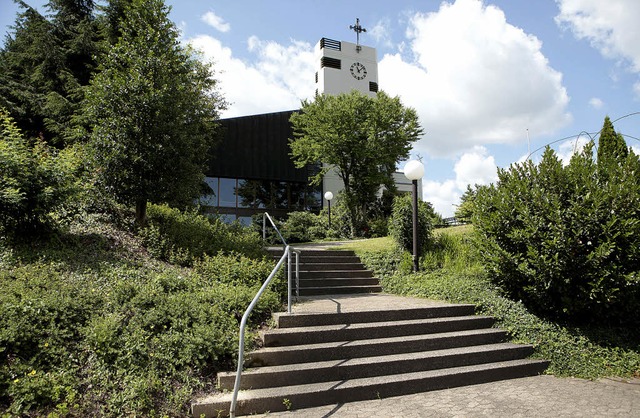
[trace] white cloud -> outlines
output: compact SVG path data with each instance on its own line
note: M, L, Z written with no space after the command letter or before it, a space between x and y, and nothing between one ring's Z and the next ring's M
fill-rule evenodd
M558 157L562 162L564 166L569 164L572 156L576 153L580 153L584 148L590 141L590 138L585 136L581 136L574 139L566 141L560 144L557 153Z
M233 56L231 49L223 45L219 40L207 35L199 35L188 41L203 53L205 60L214 62L214 69L223 69L217 74L221 92L230 104L229 108L221 115L225 117L243 116L252 114L281 111L299 108L301 99L313 97L313 79L314 71L313 48L308 44L294 41L286 47L273 42L266 42L252 36L248 41L250 51L257 54L258 58L254 64L247 63Z
M271 82L283 87L298 98L296 108L300 105L300 99L313 97L315 90L314 76L316 71L313 48L309 43L292 40L290 45L284 46L272 41L262 41L253 35L249 40L249 50L258 54L259 58L256 66L267 78Z
M595 109L600 109L603 107L604 103L601 99L594 97L589 100L589 105Z
M229 32L231 28L230 24L224 21L224 19L217 15L213 11L209 11L201 17L203 21L217 30L224 33Z
M638 82L637 82L633 85L633 89L637 100L640 100L640 81Z
M497 180L497 166L494 157L488 154L487 149L477 145L473 150L462 155L455 164L454 169L456 176L456 184L459 190L466 190L467 185L487 185Z
M423 182L423 196L424 200L430 202L433 206L436 212L440 214L444 217L452 217L455 211L455 205L458 204L461 196L459 189L457 188L455 180L447 180L443 182L429 181Z
M456 207L459 203L460 198L466 189L468 185L487 185L497 180L497 167L494 157L489 154L487 149L480 146L476 146L470 151L463 154L456 162L454 167L454 171L456 175L456 179L448 179L443 182L427 181L423 183L423 194L424 200L431 202L438 213L442 214L445 217L453 216Z
M560 25L569 28L578 39L587 39L603 56L628 62L632 71L640 73L640 25L638 25L638 17L640 17L640 3L636 0L556 0L560 10L559 14L556 18L556 22Z
M377 44L387 47L392 47L391 36L389 32L390 22L389 18L385 18L385 19L378 21L374 27L370 29L367 33L374 39Z
M401 96L403 103L418 110L426 135L416 146L417 151L437 156L453 156L470 147L490 143L511 143L521 140L522 133L527 127L540 134L552 133L571 121L566 109L569 99L562 82L562 75L551 67L541 51L541 41L506 22L505 14L496 6L486 6L479 0L458 0L454 3L443 2L438 12L426 14L418 13L411 18L407 34L410 49L401 54L386 54L379 65L379 76L381 88L389 93Z

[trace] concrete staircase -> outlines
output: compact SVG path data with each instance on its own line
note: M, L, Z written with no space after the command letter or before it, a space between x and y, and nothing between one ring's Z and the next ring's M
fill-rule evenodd
M353 251L329 250L299 249L301 251L300 258L300 282L299 296L366 293L381 292L381 287L378 279L374 277L372 270L367 270ZM275 259L279 259L284 251L280 249L270 249L269 251ZM294 288L293 293L297 293Z
M399 306L393 308L345 312L276 314L277 329L269 330L262 335L264 347L248 354L236 411L237 415L296 409L395 396L541 374L548 365L547 361L526 359L533 351L531 346L507 343L506 331L492 328L493 318L474 315L474 305ZM235 373L220 373L218 377L221 393L197 401L192 406L193 416L219 417L228 414L235 377Z

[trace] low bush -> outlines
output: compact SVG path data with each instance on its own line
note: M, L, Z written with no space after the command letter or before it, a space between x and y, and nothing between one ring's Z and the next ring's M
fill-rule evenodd
M206 254L214 255L221 251L226 252L235 251L251 257L260 257L263 253L261 237L256 233L238 224L229 225L217 218L209 218L198 213L196 209L183 211L164 205L158 205L150 204L148 208L148 226L140 231L143 241L151 254L155 257L185 266L191 266L193 262Z
M72 193L71 159L68 152L60 156L57 150L50 147L42 140L27 141L4 108L0 108L0 179L0 234L5 236L20 237L37 235L51 225L51 212L61 205Z
M205 255L202 259L195 262L193 267L195 272L207 283L212 285L216 283L237 286L243 286L251 288L259 288L264 282L272 271L274 267L273 261L266 259L254 259L235 253L227 255L220 253L218 255L212 256ZM287 290L287 284L284 278L283 268L278 276L273 280L271 287L276 293L284 295Z
M581 323L592 321L614 325L624 322L640 325L640 236L640 183L637 176L640 171L640 159L632 152L619 163L615 161L604 167L594 161L591 143L580 153L575 155L565 167L551 149L546 150L540 163L535 165L530 161L499 172L499 180L495 185L479 188L475 202L474 223L476 227L478 248L486 264L489 276L515 300L520 300L536 312L554 318Z
M294 243L309 242L326 238L327 234L328 223L326 215L317 215L310 212L291 212L283 223L281 228L281 232L287 243Z
M239 320L258 289L273 267L272 261L251 259L238 253L205 255L195 260L195 268L183 268L149 258L139 240L132 234L101 222L97 217L84 225L76 225L69 233L21 246L0 248L0 409L10 416L189 416L189 401L195 392L212 389L212 381L219 370L233 369L237 354ZM275 311L281 310L284 293L281 277L261 298L248 321L251 328L257 327ZM252 338L247 338L248 349L254 342Z
M442 300L454 303L469 303L477 305L477 313L495 317L497 321L495 325L508 331L513 342L532 344L535 350L534 357L550 360L551 364L546 373L564 377L574 377L592 379L611 376L628 377L640 377L640 334L636 328L584 328L559 324L542 318L530 312L521 302L511 300L503 295L500 289L495 287L484 273L453 274L449 272L435 271L426 273L387 276L383 282L384 291L398 294Z
M412 196L407 194L394 198L392 215L389 221L389 232L391 237L404 249L408 251L412 251L413 245L413 211ZM431 204L423 201L418 201L418 242L421 253L427 250L430 244L431 236L433 228L433 221L436 215Z

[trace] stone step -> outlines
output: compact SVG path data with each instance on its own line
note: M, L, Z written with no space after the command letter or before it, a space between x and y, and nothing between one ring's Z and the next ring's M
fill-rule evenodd
M490 344L504 342L506 338L506 332L501 329L486 329L461 331L422 335L414 335L351 341L337 341L300 345L277 347L265 347L247 354L245 358L245 366L250 367L270 366L288 364L367 357L452 348L466 346Z
M255 389L268 387L296 385L326 381L334 381L431 370L521 359L528 357L533 351L533 347L529 345L518 345L510 343L498 343L485 345L419 352L405 353L383 356L343 359L319 362L261 367L244 371L241 378L241 389ZM220 372L218 376L218 387L222 390L232 390L235 384L236 372Z
M275 329L264 332L262 338L265 347L270 347L318 343L336 341L350 341L370 339L429 334L486 328L490 328L495 322L492 317L480 316L462 316L450 318L436 318L416 319L400 321L376 322L353 324L344 324Z
M334 263L312 263L300 262L299 265L300 274L302 275L306 272L322 271L333 270L367 270L364 265L360 262Z
M312 255L302 254L300 257L300 263L334 263L338 264L343 263L360 263L360 258L355 255L348 255L326 256L316 256Z
M379 281L377 278L369 277L344 277L336 276L338 277L307 279L309 278L300 278L299 283L301 289L307 288L322 287L353 286L372 285L379 285Z
M337 268L332 270L314 271L300 271L300 279L334 278L347 278L351 277L362 278L373 278L374 276L372 270L340 270Z
M548 362L539 360L513 360L501 362L466 366L364 378L331 381L282 387L259 389L239 392L236 415L282 411L289 409L299 409L331 404L383 398L501 380L537 375L547 367ZM228 414L232 394L227 392L202 399L192 404L192 416L219 417Z
M300 251L300 258L305 257L334 257L355 256L355 252L351 250L311 250L299 248L294 247L296 251ZM267 249L267 253L275 257L281 257L284 252L284 248L280 247L273 247Z
M382 291L382 287L379 285L362 285L360 286L344 286L322 287L324 286L300 288L299 293L300 296L334 295L374 293L378 293Z
M301 257L323 257L344 256L355 256L355 252L351 250L315 250L296 248L296 250L300 251Z
M340 324L350 324L372 322L398 321L416 319L446 317L474 315L475 310L475 306L471 304L442 304L443 305L407 308L400 306L390 309L328 313L296 313L292 314L284 313L275 313L274 318L278 328L283 328L313 326Z

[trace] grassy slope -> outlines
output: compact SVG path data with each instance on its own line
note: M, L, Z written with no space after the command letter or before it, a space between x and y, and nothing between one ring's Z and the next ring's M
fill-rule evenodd
M535 357L549 359L552 363L547 372L559 376L570 376L594 379L607 376L640 377L640 334L639 330L619 329L601 329L573 327L548 321L529 312L522 303L505 298L497 287L491 284L479 261L475 257L467 238L472 229L471 225L436 230L434 234L438 244L424 255L421 260L424 271L414 275L410 271L410 256L397 250L388 237L350 243L344 246L357 252L368 265L376 271L382 279L383 287L386 292L446 300L451 302L476 304L480 313L494 316L497 320L497 325L509 331L513 341L530 344L535 347Z
M190 269L155 259L147 252L140 239L125 228L117 228L111 220L96 217L86 219L49 239L7 248L0 247L0 416L100 416L189 416L190 399L196 392L213 390L212 383L218 370L232 370L237 350L238 320L255 294L256 286L240 283L254 278L238 269L227 269L225 260L214 257ZM282 305L280 296L269 290L252 314L252 326L256 326ZM237 265L259 273L255 279L262 282L272 267L273 262L241 261Z

